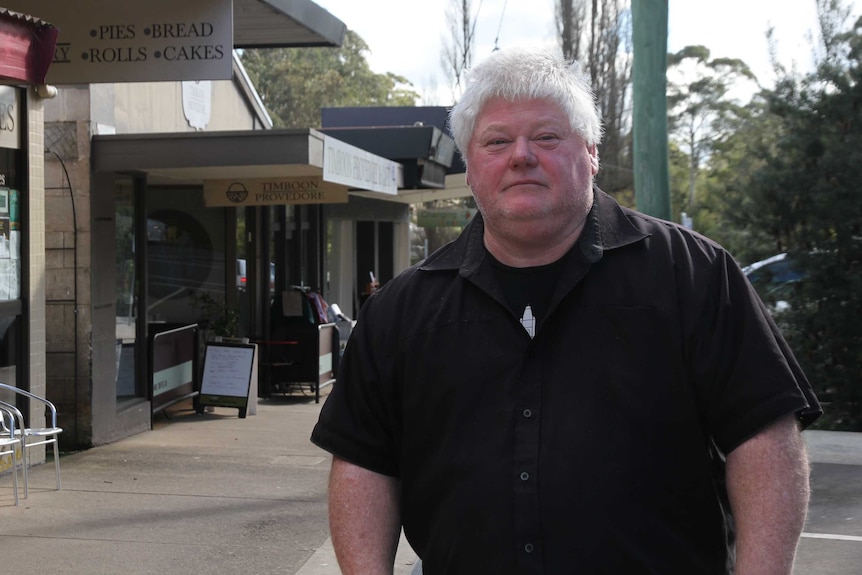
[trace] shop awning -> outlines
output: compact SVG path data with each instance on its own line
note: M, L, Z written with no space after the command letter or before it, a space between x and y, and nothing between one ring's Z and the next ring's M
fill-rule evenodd
M310 0L234 0L234 48L341 46L346 30L345 24L321 7Z
M0 78L36 85L44 83L46 74L51 64L58 35L58 30L50 24L35 17L5 9L0 7L0 44L3 48L3 55L0 59Z
M214 181L242 181L268 179L313 178L351 190L357 190L377 198L397 201L399 189L403 184L403 170L399 164L346 143L313 129L293 129L289 130L267 130L108 135L93 136L91 156L95 172L144 172L150 185L198 186Z
M444 186L410 183L410 167L405 167L405 161L393 162L372 150L363 149L337 137L337 130L328 135L317 129L303 129L103 135L93 136L91 156L94 172L144 172L150 185L198 186L214 180L244 180L249 179L318 177L330 182L338 180L325 173L327 164L326 150L338 152L339 165L353 168L360 163L363 168L394 166L394 190L380 191L379 187L357 181L346 187L352 195L410 204L439 199L470 196L463 173L446 175ZM427 161L426 151L420 150L418 158ZM364 170L357 168L348 171L362 175ZM351 166L345 160L358 163Z
M111 0L3 0L6 9L29 13L52 22L55 44L33 43L46 53L51 69L46 79L42 72L42 83L65 84L202 80L229 80L232 70L230 55L235 48L278 47L341 46L346 32L345 24L311 0L182 0L180 10L178 0ZM14 42L7 42L17 53L21 48Z

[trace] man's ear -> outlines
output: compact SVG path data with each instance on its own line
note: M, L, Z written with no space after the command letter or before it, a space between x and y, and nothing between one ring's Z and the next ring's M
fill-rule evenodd
M592 176L596 176L599 170L599 166L598 149L596 144L592 144L588 146L588 152L590 157L590 161L591 169Z

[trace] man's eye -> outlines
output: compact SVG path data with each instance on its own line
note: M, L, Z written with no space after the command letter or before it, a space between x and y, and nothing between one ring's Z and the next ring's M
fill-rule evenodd
M502 145L506 143L506 140L501 138L496 138L488 141L488 145Z

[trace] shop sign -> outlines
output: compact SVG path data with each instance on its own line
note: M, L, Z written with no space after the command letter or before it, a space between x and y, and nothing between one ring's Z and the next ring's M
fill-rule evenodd
M21 147L20 126L20 92L16 87L0 85L0 148L18 149Z
M379 192L396 196L398 192L398 163L376 155L331 137L324 135L324 154L323 179L329 182L339 183L352 188Z
M320 177L290 177L288 178L272 178L221 180L208 180L204 182L204 202L207 207L237 207L271 205L344 203L348 202L347 187L323 181Z
M230 80L232 72L233 14L232 0L148 0L144 2L124 0L5 0L4 5L11 10L26 12L50 22L60 30L52 63L45 82L52 84L199 80Z
M472 220L477 212L476 208L440 208L438 209L422 209L417 211L417 225L420 227L464 227Z

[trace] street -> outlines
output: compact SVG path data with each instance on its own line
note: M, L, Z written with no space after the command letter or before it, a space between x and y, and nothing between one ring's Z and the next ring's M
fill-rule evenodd
M805 433L813 463L811 476L812 494L807 521L799 547L794 575L859 575L862 571L862 434L835 432L810 431Z

